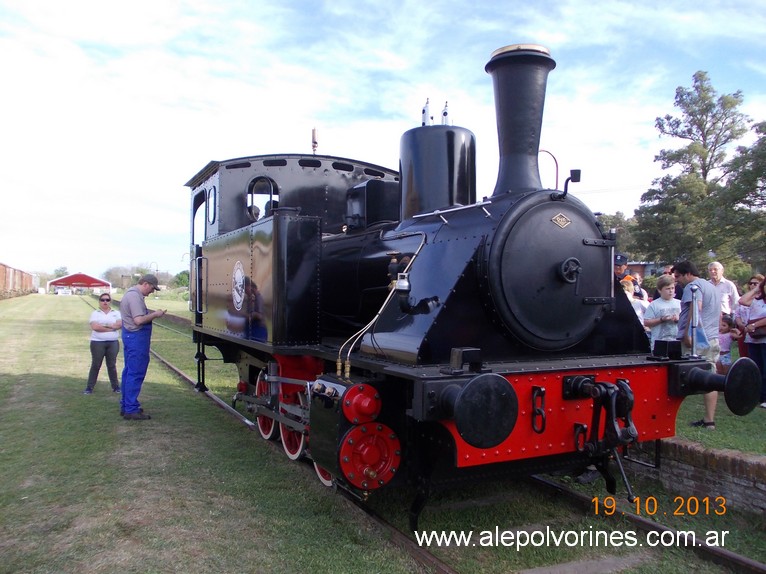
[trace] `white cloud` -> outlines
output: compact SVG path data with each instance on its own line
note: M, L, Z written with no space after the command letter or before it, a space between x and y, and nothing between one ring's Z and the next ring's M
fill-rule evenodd
M723 94L742 88L745 95L743 110L757 120L766 120L766 69L758 58L766 42L765 12L741 1L702 7L695 3L623 2L588 4L575 0L529 4L483 0L472 5L448 0L426 4L412 0L389 3L350 1L286 3L194 0L138 1L120 6L95 0L43 1L5 0L0 7L0 71L8 86L0 94L0 155L5 163L5 220L0 229L0 261L28 270L49 271L61 265L98 276L110 266L155 262L160 269L176 273L188 265L188 191L182 185L210 160L269 153L310 151L311 128L319 128L319 153L349 157L396 168L400 134L420 123L420 108L428 96L435 116L448 99L453 122L474 131L478 140L478 195L491 194L497 173L497 141L491 79L483 69L493 49L515 42L546 43L559 64L550 77L541 144L559 159L561 186L570 168L582 168L584 180L570 189L596 211L631 213L659 170L652 157L668 142L658 139L653 118L671 112L675 86L690 85L693 72L709 69L713 85ZM553 186L552 163L541 156L542 183Z

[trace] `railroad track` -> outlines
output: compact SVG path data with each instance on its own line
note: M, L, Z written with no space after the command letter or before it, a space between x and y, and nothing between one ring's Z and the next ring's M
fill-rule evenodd
M403 550L426 571L441 574L458 574L454 568L416 542L410 534L397 528L368 505L343 489L337 489L357 510L379 526L388 539ZM737 572L757 573L766 574L766 564L754 560L722 548L700 542L692 546L679 546L680 549L692 552L707 562L711 562ZM592 505L592 497L573 490L565 485L545 477L533 476L528 482L537 488L565 499L573 506L586 512ZM595 560L568 564L557 564L548 568L537 568L532 571L536 574L588 571L593 572L607 572L635 565L620 559ZM624 504L620 509L621 516L637 528L644 532L669 533L668 536L677 536L678 532L670 527L631 513ZM210 400L251 430L257 430L256 424L211 391L200 391ZM196 381L152 349L152 354L164 365L192 387L196 387ZM313 468L308 465L299 465L307 472L313 472ZM467 504L482 505L482 500L472 500ZM277 443L265 442L275 448ZM640 555L635 559L642 560ZM170 327L162 327L175 331Z
M742 573L766 574L766 564L751 559L727 550L722 547L708 545L703 540L685 548L697 554L704 560L718 564ZM591 496L573 490L562 484L548 478L539 476L534 476L529 479L534 485L550 492L560 493L575 504L586 509L592 508L593 502ZM629 522L645 532L669 533L673 539L680 539L678 530L661 524L630 512L625 506L620 506L620 516L625 518Z

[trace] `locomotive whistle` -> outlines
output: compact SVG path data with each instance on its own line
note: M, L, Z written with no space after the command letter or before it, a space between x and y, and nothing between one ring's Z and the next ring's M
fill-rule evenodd
M428 97L426 102L422 109L422 121L421 126L427 126L431 125L432 118L430 115L430 107L429 100Z

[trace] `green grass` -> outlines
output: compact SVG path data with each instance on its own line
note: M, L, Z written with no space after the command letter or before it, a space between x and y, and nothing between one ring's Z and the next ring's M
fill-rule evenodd
M707 448L718 449L732 449L755 454L766 455L766 440L762 440L764 424L766 424L766 410L756 406L753 412L745 416L737 416L731 413L726 405L723 393L719 393L719 397L716 409L716 431L710 431L706 428L692 427L688 424L703 417L704 411L704 395L695 395L685 399L679 411L676 432L677 436L699 443ZM733 343L732 348L732 360L736 361L739 357L738 347ZM759 437L755 441L752 437Z
M704 428L692 427L688 424L703 417L704 410L703 395L696 395L685 399L679 411L676 430L677 436L702 444L705 448L718 449L731 449L761 455L766 455L766 440L764 440L764 430L766 423L766 410L758 407L748 415L741 417L733 414L727 409L723 395L719 397L716 413L716 431L711 431Z
M0 573L73 572L413 572L417 566L398 549L381 541L379 533L331 489L323 488L311 473L298 470L284 456L153 361L141 395L143 405L153 418L149 421L123 421L119 416L118 395L111 393L104 371L93 395L82 396L89 363L87 319L91 309L81 298L34 295L0 302L0 508Z

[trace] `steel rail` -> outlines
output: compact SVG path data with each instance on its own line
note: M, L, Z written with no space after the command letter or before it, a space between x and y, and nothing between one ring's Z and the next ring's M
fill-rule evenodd
M766 564L735 553L724 548L708 545L703 542L699 542L693 546L682 546L678 548L685 548L694 552L705 560L711 562L728 567L735 571L757 574L766 574ZM531 483L542 488L554 490L563 495L572 499L579 504L589 508L592 504L592 497L573 490L560 483L542 477L537 474L529 478ZM677 540L678 530L652 521L625 510L620 516L645 531L671 532Z

